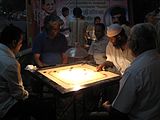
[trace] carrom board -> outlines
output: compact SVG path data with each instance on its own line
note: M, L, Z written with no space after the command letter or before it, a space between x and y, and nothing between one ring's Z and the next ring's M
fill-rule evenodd
M45 69L38 70L38 72L46 77L59 85L65 89L80 89L81 87L82 86L96 83L102 81L106 80L110 80L112 78L117 77L120 75L107 71L102 71L98 72L96 71L96 67L88 64L84 64L84 63L82 64L77 64L65 66L49 68Z

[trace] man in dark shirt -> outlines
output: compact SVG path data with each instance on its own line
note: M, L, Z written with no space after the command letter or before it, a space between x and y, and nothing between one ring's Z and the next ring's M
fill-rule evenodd
M67 41L64 35L60 33L60 18L57 16L49 15L51 16L46 16L44 23L45 27L45 31L44 31L41 33L39 33L34 41L32 51L34 55L34 59L36 63L39 67L42 67L50 65L64 64L67 63L67 56L64 54L67 49Z

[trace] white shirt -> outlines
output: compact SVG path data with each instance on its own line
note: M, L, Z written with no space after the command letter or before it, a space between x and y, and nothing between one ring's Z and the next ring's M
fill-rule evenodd
M140 55L133 61L131 65L125 72L121 80L120 81L120 87L119 92L116 98L113 102L112 106L116 109L123 113L125 113L129 114L129 116L130 120L160 120L160 54L158 54L156 50L150 50L145 52Z
M59 17L63 20L64 24L60 27L67 28L69 27L69 17L67 16L65 17L62 15Z
M106 47L108 43L107 37L105 36L103 36L100 40L94 41L93 40L89 49L88 54L93 55L94 59L96 63L97 64L101 64L105 62L106 60Z
M2 118L7 112L17 101L18 100L26 99L28 97L28 93L24 88L20 72L20 65L16 59L15 60L15 56L11 50L6 46L0 43L0 77L0 118Z
M133 60L134 58L131 53L130 49L128 48L123 51L120 49L115 48L111 42L109 42L106 48L106 53L107 61L109 61L113 62L113 63L117 69L119 71L123 74L126 69L130 64Z
M77 42L82 46L84 46L86 43L86 39L85 41L84 37L86 30L87 26L87 22L85 22L85 20L78 18L73 18L69 23L69 27L71 28L71 32L69 38L70 36L69 46L75 46L75 42Z
M64 17L62 14L60 17L62 19L64 23L61 27L61 29L64 29L69 28L69 16ZM62 34L64 34L68 42L70 42L70 41L69 37L70 33L69 29L62 32Z

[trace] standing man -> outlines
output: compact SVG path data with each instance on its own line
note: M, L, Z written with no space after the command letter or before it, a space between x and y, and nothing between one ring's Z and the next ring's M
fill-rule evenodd
M35 63L39 66L37 67L42 67L52 65L63 64L67 63L67 56L64 54L67 49L67 42L66 37L62 34L60 32L60 18L58 16L52 15L50 15L46 17L44 22L45 26L45 31L41 33L39 33L34 41L32 51L34 55L34 57Z
M82 11L80 7L75 7L73 10L73 18L69 23L69 27L71 28L70 39L69 46L71 47L75 47L75 44L78 42L80 46L84 47L86 44L85 36L86 32L87 25L88 23L83 19L82 18Z
M63 23L65 24L61 25L61 34L62 32L65 36L69 44L70 38L69 40L69 36L71 31L69 27L69 8L65 7L63 7L62 10L62 15L60 17L63 21Z
M110 14L112 19L112 23L114 24L118 24L122 26L125 31L126 35L128 36L130 31L129 22L127 20L126 16L126 12L125 8L119 7L113 7L111 10Z
M98 16L97 15L94 19L94 20L93 24L89 24L87 27L86 32L86 36L87 44L90 46L93 40L96 40L95 31L95 25L99 23L101 23L101 18Z

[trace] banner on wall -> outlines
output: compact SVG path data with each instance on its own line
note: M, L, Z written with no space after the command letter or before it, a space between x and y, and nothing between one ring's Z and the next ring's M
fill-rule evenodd
M115 6L121 6L127 9L127 0L28 0L31 1L27 3L28 15L28 28L29 32L28 37L32 40L37 33L37 32L41 32L43 28L43 23L45 16L49 15L50 14L56 14L60 16L62 7L68 7L70 11L70 16L73 16L72 12L75 7L77 6L81 8L83 16L85 16L85 20L89 23L93 23L94 17L97 16L101 17L101 18L106 25L109 25L111 22L111 18L109 14L111 8ZM35 33L30 33L30 32L34 32Z

